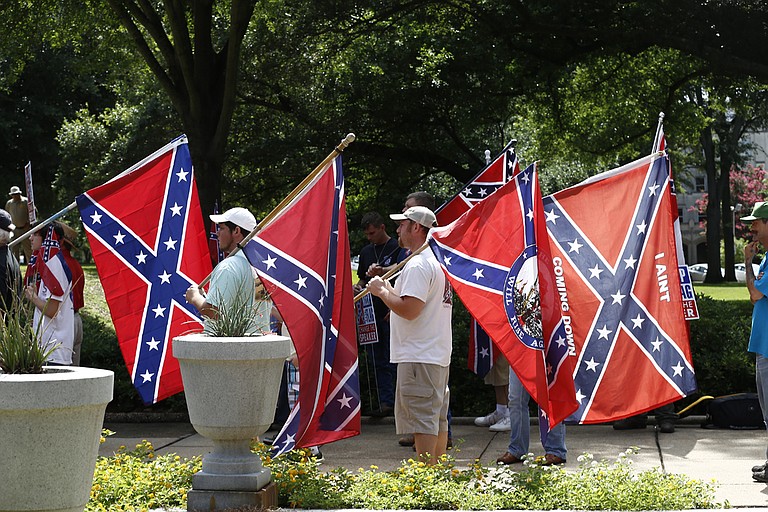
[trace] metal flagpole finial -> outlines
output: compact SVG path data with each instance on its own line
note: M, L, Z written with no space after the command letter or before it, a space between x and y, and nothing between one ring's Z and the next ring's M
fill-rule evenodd
M491 161L491 153L490 149L486 149L484 152L485 157L485 161L486 165L489 165Z

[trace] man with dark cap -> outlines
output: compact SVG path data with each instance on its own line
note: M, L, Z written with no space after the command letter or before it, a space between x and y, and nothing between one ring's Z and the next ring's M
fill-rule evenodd
M13 232L15 228L10 215L6 210L0 209L0 301L0 311L5 312L11 305L14 299L20 299L22 282L19 265L18 261L8 246L13 236Z

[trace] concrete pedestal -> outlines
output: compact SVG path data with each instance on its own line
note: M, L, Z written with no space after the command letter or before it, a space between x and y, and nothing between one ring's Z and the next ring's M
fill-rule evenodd
M180 365L191 422L196 431L214 442L213 451L203 457L202 470L193 476L192 489L188 494L188 510L215 511L271 503L276 507L277 495L275 486L270 487L271 471L262 466L260 458L250 451L250 439L265 433L273 419L284 361L291 351L290 338L273 335L241 338L212 338L200 335L191 335L173 339L173 352Z
M252 507L260 509L277 508L278 504L278 494L276 484L270 483L265 487L258 491L204 490L191 489L188 493L188 501L187 510L190 512L208 512L229 509L239 509L245 507Z

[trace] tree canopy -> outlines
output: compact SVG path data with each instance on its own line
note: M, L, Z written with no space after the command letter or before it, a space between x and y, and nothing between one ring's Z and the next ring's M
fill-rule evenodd
M397 209L408 192L427 188L445 200L484 165L484 149L495 153L515 137L524 160L541 160L544 189L551 191L576 182L588 174L637 158L649 151L659 111L666 111L666 131L677 162L704 166L702 133L724 150L714 153L721 173L740 153L725 147L712 106L698 103L692 90L706 90L707 98L741 99L720 113L750 105L756 112L766 107L760 88L768 79L768 56L754 50L765 46L768 7L761 2L731 0L553 1L367 0L363 1L149 0L40 0L33 10L25 0L10 0L3 6L3 27L8 37L0 45L0 128L3 174L0 185L20 184L22 164L31 159L40 183L55 182L57 193L42 193L51 213L72 200L73 195L118 173L182 131L189 136L204 212L219 198L224 207L240 203L263 215L350 131L359 138L344 154L352 219L368 210ZM749 81L753 95L738 94ZM763 120L746 112L756 128Z

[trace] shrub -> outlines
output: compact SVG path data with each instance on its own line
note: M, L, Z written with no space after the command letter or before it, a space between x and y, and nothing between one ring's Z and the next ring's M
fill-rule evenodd
M514 471L510 466L482 467L478 462L463 470L458 470L449 456L443 456L439 464L432 466L410 459L393 472L379 472L376 466L355 473L339 468L324 474L319 471L316 463L306 451L300 450L274 460L265 455L266 446L258 445L255 449L264 456L265 464L271 465L274 479L279 491L281 506L308 508L423 509L451 510L455 509L472 510L524 509L531 510L660 510L706 508L716 507L713 484L691 479L683 475L667 474L658 469L636 472L631 469L632 449L620 454L615 462L595 462L590 455L579 456L580 466L575 472L566 472L563 467L542 466L529 454L521 471Z
M156 456L152 445L148 441L144 441L129 451L123 446L112 456L97 459L90 499L84 511L95 512L119 510L145 510L153 508L186 507L187 492L191 487L192 475L202 468L201 458L186 459L174 454Z
M752 304L748 301L721 301L699 294L697 298L700 319L690 322L691 332L691 349L700 393L688 398L688 402L703 394L717 396L739 392L755 392L755 380L754 355L747 352L751 324Z

